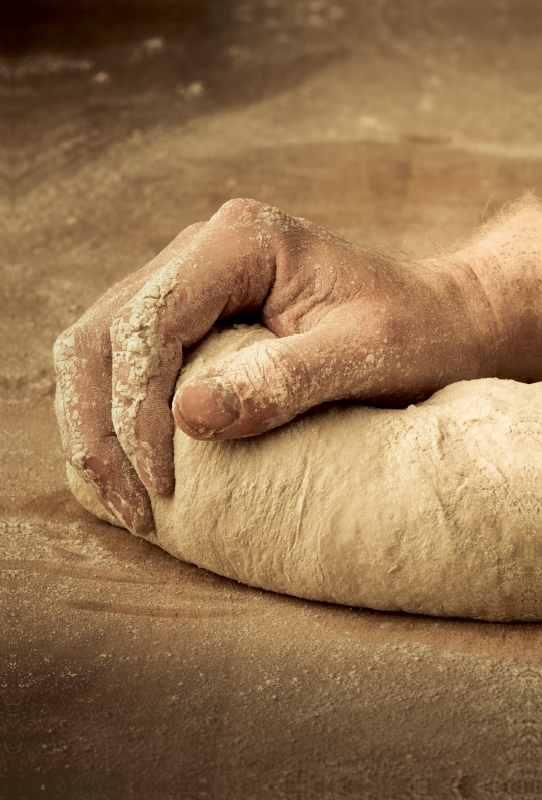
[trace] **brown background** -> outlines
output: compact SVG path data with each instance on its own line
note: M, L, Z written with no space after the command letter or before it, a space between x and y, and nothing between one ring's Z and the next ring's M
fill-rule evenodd
M525 188L542 189L542 8L533 0L410 0L314 0L181 0L28 0L2 12L0 76L1 450L2 573L0 798L247 799L542 798L542 646L539 626L436 619L339 608L253 590L177 561L155 548L92 518L69 496L53 410L52 343L109 285L145 263L185 225L208 217L231 196L253 196L378 248L418 253L459 241Z

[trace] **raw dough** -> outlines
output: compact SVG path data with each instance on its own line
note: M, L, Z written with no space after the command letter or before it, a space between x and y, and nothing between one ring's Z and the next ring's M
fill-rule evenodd
M354 404L340 404L315 410L279 429L255 438L218 442L196 442L177 429L175 437L176 490L172 496L152 498L157 533L149 538L174 556L249 585L311 599L383 610L506 621L542 619L542 511L542 384L527 385L511 381L489 379L452 384L422 403L403 410L376 409ZM211 332L189 355L179 381L192 377L203 364L274 334L256 325ZM70 483L81 504L103 518L107 516L86 485L70 468Z

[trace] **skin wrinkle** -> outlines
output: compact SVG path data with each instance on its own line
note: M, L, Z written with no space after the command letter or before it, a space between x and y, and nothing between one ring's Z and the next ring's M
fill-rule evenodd
M498 338L501 343L507 340L503 330L502 326L499 322L498 316L494 307L490 299L485 291L479 278L470 265L463 261L460 265L464 272L468 272L469 276L479 287L481 296L485 305L489 311L490 318L493 323L493 329L497 332ZM483 353L482 337L478 331L474 327L473 333L477 340L480 352ZM493 339L495 335L494 333L491 338Z
M514 342L520 337L528 359L534 357L534 352L530 345L541 335L542 330L533 305L531 318L524 319L523 310L528 299L536 297L535 286L535 254L542 249L542 237L537 231L542 231L540 204L530 207L521 207L513 226L514 219L508 220L501 230L497 229L494 234L502 239L507 234L500 253L489 241L486 246L499 266L505 286L504 294L509 302L502 305L501 314L505 319L509 311L510 297L520 312L515 314L512 321L509 346L510 358L522 361L523 355L514 350ZM522 379L532 382L537 379L533 375L523 374ZM538 278L538 288L540 292L540 278Z
M444 278L448 278L447 285L450 296L459 298L464 312L464 319L469 321L470 328L478 354L478 360L480 364L491 359L490 353L484 345L484 341L492 341L495 335L494 331L497 326L487 326L493 330L489 337L482 332L480 325L472 324L475 315L468 315L469 305L464 281L458 282L453 279L453 273L448 276L442 274L442 262L433 260L431 263L438 268L437 274L433 273L431 277L431 286L434 286L435 277L441 284ZM464 260L459 258L448 261L452 268L458 268L467 278L467 287L472 286L469 276L474 279L474 283L480 287L481 297L493 316L494 314L491 304L475 271L468 264L464 265ZM492 373L496 370L496 365L489 368Z
M250 269L239 275L239 280L242 287L237 287L238 295L237 298L235 292L231 292L223 308L218 317L219 320L225 319L233 313L235 309L241 307L249 311L259 308L260 303L250 298L257 297L257 293L250 279Z
M490 252L498 266L499 266L501 274L504 276L506 274L500 259L498 252L496 252L494 248L490 246L489 249ZM497 318L497 316L495 313L495 317Z
M295 405L304 411L310 406L310 401L312 376L310 367L304 359L302 355L296 351L294 340L286 342L284 347L281 351L281 362L276 363L277 355L274 353L274 359L277 367L276 372L284 375L286 379L285 384L285 393L290 397L295 396ZM292 363L295 365L286 371L282 369L282 361L287 361L288 351L292 354Z
M318 316L317 310L321 309L328 301L331 306L331 302L340 302L334 298L335 291L338 279L336 273L331 273L331 284L315 293L313 297L306 300L305 305L302 310L301 317L307 320L305 330L307 330L309 325L318 324ZM304 326L299 326L302 331Z
M323 286L321 290L317 289L318 277L324 270L320 263L311 262L311 275L305 276L302 270L295 268L295 257L304 247L303 243L290 245L289 250L285 242L281 246L281 259L277 258L277 273L280 279L284 279L284 273L296 278L291 293L281 303L275 298L276 307L271 315L264 306L264 321L270 322L282 314L293 304L295 311L295 317L290 310L290 321L296 320L293 324L295 332L303 332L316 325L327 310L322 309L321 313L311 315L311 311L315 310L321 307L335 294L338 280L337 270L333 269L329 275L331 285ZM343 240L328 234L328 239L334 243L347 244ZM336 298L333 302L340 302L340 298ZM298 286L297 292L294 288L296 282ZM302 295L307 296L302 303Z

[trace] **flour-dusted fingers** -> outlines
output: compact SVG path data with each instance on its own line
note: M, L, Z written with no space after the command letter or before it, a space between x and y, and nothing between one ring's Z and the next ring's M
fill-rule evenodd
M117 439L111 421L110 394L111 357L108 339L97 328L101 321L91 324L92 314L60 336L55 345L55 366L57 373L57 387L55 405L64 451L70 463L95 491L96 495L105 508L117 518L120 524L139 535L146 535L153 530L152 511L148 495Z
M174 424L170 406L177 377L181 368L183 348L193 344L203 337L219 318L226 318L241 311L256 310L262 306L275 277L275 258L278 245L273 222L278 218L287 226L287 216L254 201L237 200L226 203L181 252L171 254L171 258L122 309L111 325L111 339L113 358L113 393L112 418L117 437L148 490L160 494L168 494L173 488L173 438Z
M61 433L63 449L70 463L94 490L99 500L125 527L140 535L147 535L153 528L152 510L147 492L117 439L111 417L111 391L112 359L110 339L110 323L128 300L139 291L153 273L160 269L171 257L171 251L178 252L204 223L199 223L185 230L158 256L146 266L114 286L93 305L85 315L58 338L54 350L54 362L57 375L57 388L55 407Z
M446 376L475 377L480 370L469 350L470 327L462 307L461 294L445 280L443 291L431 268L388 257L355 245L305 220L294 218L253 200L231 200L196 234L189 245L169 260L122 309L111 326L113 361L113 424L119 440L148 490L165 495L173 489L172 419L170 407L184 349L199 341L216 322L243 312L261 310L262 321L281 341L259 344L251 361L248 354L236 355L181 393L172 404L176 423L193 438L234 438L257 434L283 423L324 400L354 398L379 402L410 402L443 385Z

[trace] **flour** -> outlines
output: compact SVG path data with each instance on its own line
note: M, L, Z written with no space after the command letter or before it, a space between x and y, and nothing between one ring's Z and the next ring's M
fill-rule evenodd
M138 446L134 431L134 424L141 404L147 396L148 385L152 378L160 374L161 363L160 358L159 326L160 318L156 311L167 304L169 296L176 285L176 275L184 259L175 257L159 271L157 275L147 282L135 301L128 306L128 310L115 321L111 329L113 360L117 375L123 375L114 387L112 407L112 418L116 433L129 457L135 456ZM123 374L122 366L126 367Z
M397 410L371 408L356 404L339 404L313 410L285 426L254 438L213 442L195 441L177 429L175 436L176 489L172 495L152 498L158 544L176 557L249 585L310 599L383 610L506 621L542 619L541 566L542 520L539 496L542 483L542 385L487 379L452 384L422 403ZM239 326L210 334L189 353L179 383L191 380L204 365L274 335L259 326ZM104 510L94 505L88 488L72 471L71 486L81 503L104 518Z

